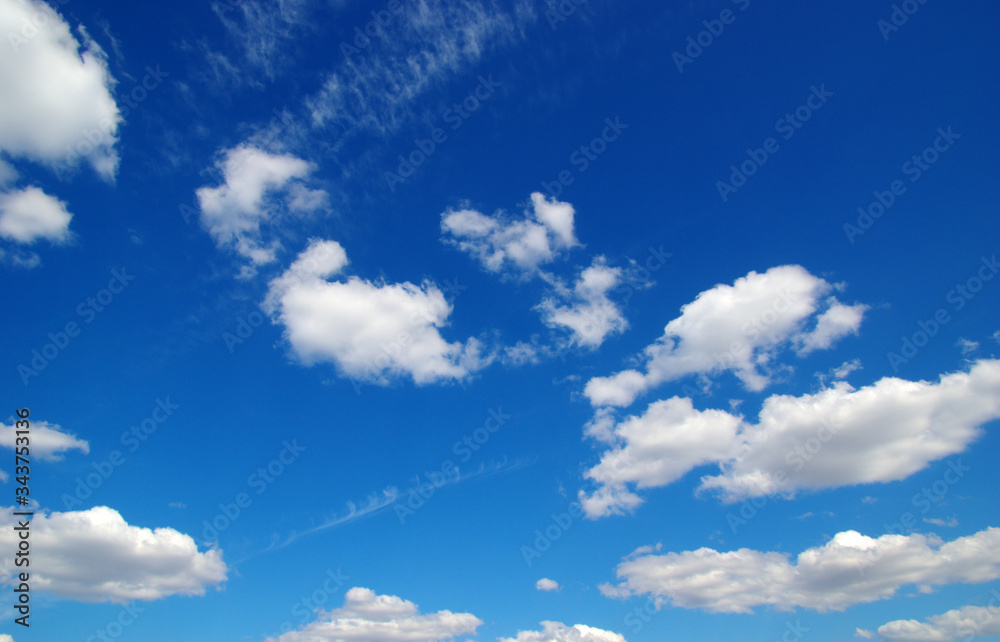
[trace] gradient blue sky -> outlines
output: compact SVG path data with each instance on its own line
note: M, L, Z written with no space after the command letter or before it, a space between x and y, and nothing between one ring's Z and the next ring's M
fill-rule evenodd
M947 640L1000 634L997 425L1000 414L1000 279L993 279L1000 240L997 121L1000 6L984 2L802 4L757 2L577 3L302 0L162 3L0 0L0 266L4 274L3 488L14 502L13 410L29 407L35 435L30 494L36 502L31 629L15 625L8 605L0 629L15 640L281 640L495 640L583 642L686 640ZM786 453L805 446L831 416L840 427L776 494L746 481L794 468ZM9 585L15 534L9 508L0 534ZM223 515L241 494L247 494L235 520ZM440 482L415 500L416 480ZM742 356L719 358L736 341Z

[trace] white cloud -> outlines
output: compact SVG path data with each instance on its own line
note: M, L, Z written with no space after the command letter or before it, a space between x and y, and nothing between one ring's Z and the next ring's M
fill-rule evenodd
M263 3L256 0L244 0L236 5L236 10L230 3L214 2L212 6L230 36L240 48L244 58L254 70L258 70L271 80L292 61L286 50L308 25L306 21L309 5L308 0L286 0ZM254 73L242 73L236 75L253 78L259 75ZM238 11L237 15L231 15L232 11Z
M268 642L344 642L351 640L362 642L435 642L449 639L461 635L474 635L478 626L483 622L470 613L455 613L445 610L429 614L420 614L416 604L395 596L378 595L368 588L354 587L346 593L344 607L326 612L320 611L316 620L297 631L289 632L275 638L268 638Z
M553 261L561 251L580 245L573 234L574 210L570 204L548 199L540 193L536 192L531 195L532 206L530 211L525 211L523 218L514 220L503 212L488 216L474 210L448 210L441 215L441 226L443 241L470 255L491 272L512 271L527 276L536 274L541 265Z
M523 36L521 28L534 19L534 11L527 2L517 2L509 14L495 4L472 0L460 3L451 3L440 0L415 0L402 3L399 12L388 13L389 20L364 47L337 51L346 58L339 69L327 77L322 89L307 102L314 126L334 128L340 141L363 132L385 136L413 118L413 103L451 77L473 66L492 49ZM353 35L346 45L354 48Z
M896 620L879 627L877 634L882 640L906 642L950 642L954 640L1000 635L1000 606L964 606L929 618L924 622L913 620ZM993 595L998 595L995 589Z
M0 187L4 186L11 183L17 179L19 175L16 169L11 165L0 158Z
M68 229L72 216L66 208L65 203L45 193L37 187L27 187L23 189L4 193L0 191L0 236L21 243L30 244L42 238L54 243L65 243L73 236Z
M536 589L542 591L557 591L561 588L559 584L555 581L548 578L541 578L536 583Z
M35 252L18 247L7 249L0 247L0 262L24 269L31 269L41 264L41 257Z
M36 421L32 420L30 426L30 454L37 459L47 461L59 461L63 459L62 453L71 450L78 450L85 454L89 454L89 443L73 435L62 431L59 425ZM16 448L16 425L6 425L0 422L0 445L12 449Z
M556 296L544 298L536 308L542 313L543 322L550 328L566 328L571 332L570 341L576 345L592 348L598 348L608 335L623 332L629 325L619 307L607 297L608 292L617 286L622 277L622 269L607 266L603 257L597 257L589 268L583 269L571 291L556 280L549 279L550 283L556 286ZM561 302L568 301L568 305Z
M498 642L627 642L622 635L605 630L580 624L569 627L559 622L547 621L542 621L543 631L520 631L516 638L500 638Z
M762 390L769 382L767 367L778 351L787 344L797 345L803 354L812 350L829 347L836 338L856 330L865 306L844 306L831 297L825 300L826 309L819 317L815 328L806 331L805 324L821 306L821 299L833 286L796 265L773 267L764 273L751 272L730 285L720 284L699 294L694 301L682 306L681 315L667 323L663 336L644 350L645 372L626 370L607 377L595 377L586 384L585 393L593 405L628 406L641 393L659 384L693 374L705 375L731 371L752 391Z
M0 84L4 89L4 100L0 102L0 150L13 157L22 157L53 165L73 167L83 158L105 179L111 180L117 171L118 155L114 148L121 116L111 93L115 81L110 74L104 52L81 28L79 32L83 44L74 36L65 20L47 4L38 0L0 0L0 33L5 34L3 46L13 48L0 57Z
M864 369L860 359L856 359L846 362L845 362L835 369L834 369L832 373L835 379L844 379L853 372L859 370Z
M968 371L941 375L939 382L911 381L889 377L857 390L842 381L820 392L800 396L774 395L764 400L756 425L721 409L696 410L690 399L675 397L650 404L644 414L617 421L612 409L600 409L587 427L586 435L609 445L598 465L588 470L585 476L598 484L596 490L578 494L589 518L631 511L643 501L629 489L658 487L672 483L699 465L719 464L720 474L703 476L698 491L717 491L725 501L774 494L790 496L803 489L814 490L869 483L884 483L904 479L943 458L964 451L982 432L981 425L1000 416L1000 360L979 360Z
M196 190L203 225L219 246L230 246L255 265L272 262L276 259L277 239L265 244L262 238L261 224L272 222L285 210L310 210L325 206L327 194L321 190L310 190L300 182L309 177L316 168L313 164L288 154L279 155L266 152L251 146L242 145L227 151L217 165L225 181L219 187L201 187Z
M170 528L141 528L127 524L118 512L104 505L84 511L70 512L36 513L31 522L32 558L32 589L52 592L58 596L85 602L127 602L133 600L155 600L171 595L203 595L206 587L219 584L225 580L228 569L222 559L222 551L216 549L199 552L193 538ZM17 550L18 533L14 530L20 519L10 513L15 509L6 509L0 522L0 540L5 550ZM10 576L15 570L11 557L4 561L5 576Z
M610 598L649 594L658 604L721 613L750 613L755 607L770 606L780 610L802 608L823 612L891 598L904 586L930 587L958 583L982 583L1000 578L1000 528L989 529L945 543L934 536L885 534L875 539L853 531L840 532L824 545L807 549L790 562L787 554L743 549L723 553L709 548L661 555L643 555L623 561L617 568L617 575L621 581L617 586L601 585L601 591Z
M354 276L338 281L327 281L329 277L339 275L348 262L343 248L337 242L314 240L285 273L271 282L266 304L285 326L285 335L297 357L308 366L323 360L334 363L342 375L382 386L397 376L410 376L418 384L464 379L489 363L493 356L483 355L482 343L473 337L462 343L445 341L439 332L452 312L452 305L436 285L427 281L418 286L408 282L392 284L368 281Z
M866 483L882 483L904 479L928 466L932 462L965 450L982 432L980 426L1000 416L1000 360L980 360L969 371L942 375L937 383L887 377L856 391L844 381L820 392L799 397L773 396L765 400L756 425L745 425L738 440L739 454L724 464L722 474L703 478L701 489L720 491L728 500L780 492L794 493L795 489L818 489ZM783 471L787 480L777 481Z
M797 351L800 356L808 354L816 350L828 349L838 340L848 334L857 334L864 314L870 307L862 304L845 305L831 297L827 302L829 306L817 319L816 327L811 331L795 338L799 347Z
M740 422L739 418L719 410L697 411L690 399L675 397L650 404L642 416L631 416L612 428L614 447L603 454L600 463L586 472L585 476L599 484L599 491L590 494L580 491L579 498L588 516L593 518L633 510L642 500L625 489L628 483L640 488L663 486L674 482L694 467L727 459L731 456Z
M970 354L976 351L980 346L979 342L974 341L964 338L960 338L957 343L963 355Z

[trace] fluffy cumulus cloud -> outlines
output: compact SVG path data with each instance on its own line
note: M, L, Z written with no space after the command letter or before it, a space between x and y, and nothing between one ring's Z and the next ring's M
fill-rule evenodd
M666 325L663 336L644 350L644 372L637 369L624 370L608 377L594 377L586 384L585 394L594 406L628 406L642 393L659 384L689 375L709 375L731 370L749 390L760 391L769 383L768 366L779 350L787 346L795 346L802 355L817 349L829 348L838 338L858 330L866 305L847 306L826 295L834 288L831 284L796 265L773 267L763 273L751 272L730 285L720 284L697 295L696 300L681 307L681 314Z
M542 631L522 631L514 638L500 638L499 642L626 642L625 638L621 635L613 632L580 624L569 627L559 622L542 621Z
M739 453L725 464L722 475L702 479L702 489L718 490L730 499L807 489L818 489L857 484L898 481L926 468L932 462L963 451L982 433L980 426L1000 416L1000 360L982 360L974 363L969 371L942 375L938 382L912 381L889 377L857 390L842 381L821 392L796 397L774 396L765 400L756 425L746 425L739 438Z
M108 507L98 506L85 511L69 512L37 513L31 523L32 559L32 588L48 591L58 596L85 602L127 602L133 600L154 600L173 595L203 595L206 587L220 584L226 579L227 569L220 550L199 551L192 537L170 528L149 529L129 525L118 512ZM0 523L0 541L6 550L17 550L17 517L10 514L15 509L6 509ZM16 570L9 558L5 563L5 574L9 576Z
M827 302L828 308L818 316L815 327L810 331L795 337L795 342L798 346L797 352L801 357L816 350L828 349L839 339L849 334L856 334L860 327L864 314L868 307L862 304L844 305L832 297Z
M896 620L881 626L874 635L870 631L859 630L856 636L871 639L875 637L888 641L909 642L949 642L975 637L1000 636L1000 607L991 605L1000 600L1000 595L995 588L990 606L965 606L932 616L922 622L915 620Z
M82 158L104 179L112 179L117 171L118 157L115 147L121 115L111 93L115 81L109 73L105 54L81 27L74 36L66 21L47 4L38 0L0 0L0 33L4 34L5 55L0 56L0 82L5 96L0 103L0 151L14 157L25 158L45 163L59 170L76 166Z
M593 518L633 510L642 500L628 489L629 484L641 489L671 484L696 466L724 460L731 456L740 422L739 418L719 410L698 411L694 408L690 399L675 397L652 403L642 415L629 417L613 427L607 438L615 445L602 455L600 462L584 474L599 485L598 491L588 494L580 490L579 498L587 515Z
M696 410L689 399L676 397L652 403L643 414L618 421L609 409L600 410L587 428L587 435L611 446L585 475L599 485L592 493L580 492L580 498L590 518L629 511L642 502L629 488L646 488L668 485L698 465L719 464L720 474L703 477L698 490L716 492L726 501L773 494L790 496L803 489L814 490L869 483L884 483L904 479L940 459L964 451L982 432L981 425L1000 417L1000 360L979 360L966 371L942 375L938 382L912 381L888 377L856 390L843 380L820 392L798 396L775 395L765 399L755 424L721 409Z
M530 3L520 0L508 9L496 3L477 0L455 3L439 0L416 0L400 3L394 10L380 11L382 24L367 42L348 40L339 48L345 62L326 78L321 90L307 101L313 124L318 127L335 129L339 141L364 133L381 136L391 133L412 120L414 103L435 87L471 67L492 50L523 37L523 28L535 19L535 12Z
M450 210L441 215L441 229L444 241L473 257L492 273L510 272L526 276L536 274L540 266L554 260L560 252L579 245L574 233L574 209L570 204L548 199L538 192L531 194L531 207L521 218L513 218L500 211L490 217L472 209ZM595 273L591 287L599 286L601 277Z
M307 365L323 361L332 362L343 376L382 386L398 376L410 376L417 384L463 380L489 363L491 356L484 355L483 344L473 337L463 342L447 342L440 333L452 311L452 305L438 287L428 281L421 284L372 282L353 276L331 281L331 277L340 276L348 261L343 249L337 242L314 240L286 272L271 282L266 305L285 327L285 335L296 356Z
M559 584L555 581L548 578L541 578L536 583L536 589L542 591L557 591L561 588Z
M72 217L65 203L47 194L37 187L29 187L0 194L0 236L19 243L31 244L42 238L56 244L67 242L72 237L68 227Z
M344 607L326 612L320 611L316 620L296 631L286 633L276 638L268 638L267 642L344 642L348 641L369 642L435 642L449 639L462 635L474 635L482 621L470 613L456 613L446 610L421 615L416 604L396 596L380 595L367 588L355 587L346 592Z
M583 270L571 290L556 280L549 280L555 287L554 295L543 299L536 308L541 312L543 321L548 327L567 329L570 333L570 342L575 345L591 348L598 348L609 335L624 332L628 324L619 306L608 297L608 293L622 281L622 270L607 265L603 257L597 257L590 267Z
M991 528L946 543L933 536L885 534L875 539L851 530L839 533L824 545L806 549L791 562L787 554L743 549L723 553L709 548L666 554L641 554L625 560L617 567L618 585L601 585L601 591L610 598L648 594L660 606L671 606L720 613L750 613L755 607L768 606L781 610L801 608L824 612L891 598L903 587L915 585L921 589L957 583L984 583L1000 578L1000 528Z
M249 145L242 145L226 151L216 166L223 176L223 183L216 187L201 187L196 192L201 214L201 223L218 245L231 247L255 265L270 263L275 260L278 243L276 239L267 242L263 239L262 226L271 223L288 211L313 211L326 204L326 192L309 188L303 183L316 168L313 164L288 154L272 154Z

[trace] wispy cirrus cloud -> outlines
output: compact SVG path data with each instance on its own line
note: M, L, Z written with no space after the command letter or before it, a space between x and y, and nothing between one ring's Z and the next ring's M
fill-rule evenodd
M321 90L306 101L314 127L335 129L341 137L365 133L381 136L393 133L412 118L415 101L450 77L472 66L492 50L521 39L525 26L537 18L530 3L518 0L507 9L495 2L472 1L452 4L443 0L416 0L403 3L399 12L366 47L348 55L338 68L328 75Z

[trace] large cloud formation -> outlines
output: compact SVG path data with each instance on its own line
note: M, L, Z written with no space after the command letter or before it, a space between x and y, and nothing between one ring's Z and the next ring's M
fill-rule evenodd
M929 617L923 622L915 620L895 620L879 627L876 634L859 629L856 636L868 639L877 637L883 640L895 642L947 642L974 637L1000 636L1000 607L992 605L1000 599L1000 593L995 589L989 606L965 606Z
M743 549L723 553L707 548L678 553L658 554L640 553L617 566L617 576L622 580L617 586L601 585L601 591L610 598L647 594L660 606L672 606L721 613L750 613L755 607L770 606L780 610L802 608L824 612L891 598L904 586L932 587L956 583L982 583L1000 578L1000 528L987 529L946 543L934 536L886 534L874 539L852 530L838 533L828 543L802 551L792 563L787 554Z
M58 596L85 602L112 602L123 603L133 600L154 600L173 595L203 595L207 586L217 585L225 581L228 569L222 558L222 551L217 549L199 552L193 538L170 528L150 529L129 525L116 510L99 505L86 511L38 513L31 520L31 565L32 588L51 592ZM0 543L8 551L18 550L18 517L11 514L15 509L5 509L0 528ZM6 576L16 571L10 556L4 562Z
M599 485L593 493L579 492L587 515L594 518L630 510L643 501L629 487L648 488L668 485L699 465L719 464L720 474L703 476L699 490L716 492L726 501L773 494L791 496L798 491L902 480L945 457L962 452L982 433L981 425L1000 417L1000 360L978 360L967 371L941 375L939 382L913 381L888 377L856 390L843 381L819 392L800 396L774 395L765 400L755 424L721 409L696 410L690 399L677 397L651 403L643 413L617 422L611 413L600 413L588 427L589 435L610 446L585 476Z
M66 21L47 4L38 0L0 0L0 33L5 34L4 46L14 49L0 56L0 84L4 89L4 100L0 102L0 150L12 157L34 160L53 166L74 167L83 159L102 177L109 180L115 176L119 160L115 148L118 126L122 118L111 92L115 82L108 69L105 53L82 27L78 30L82 43L75 37Z

